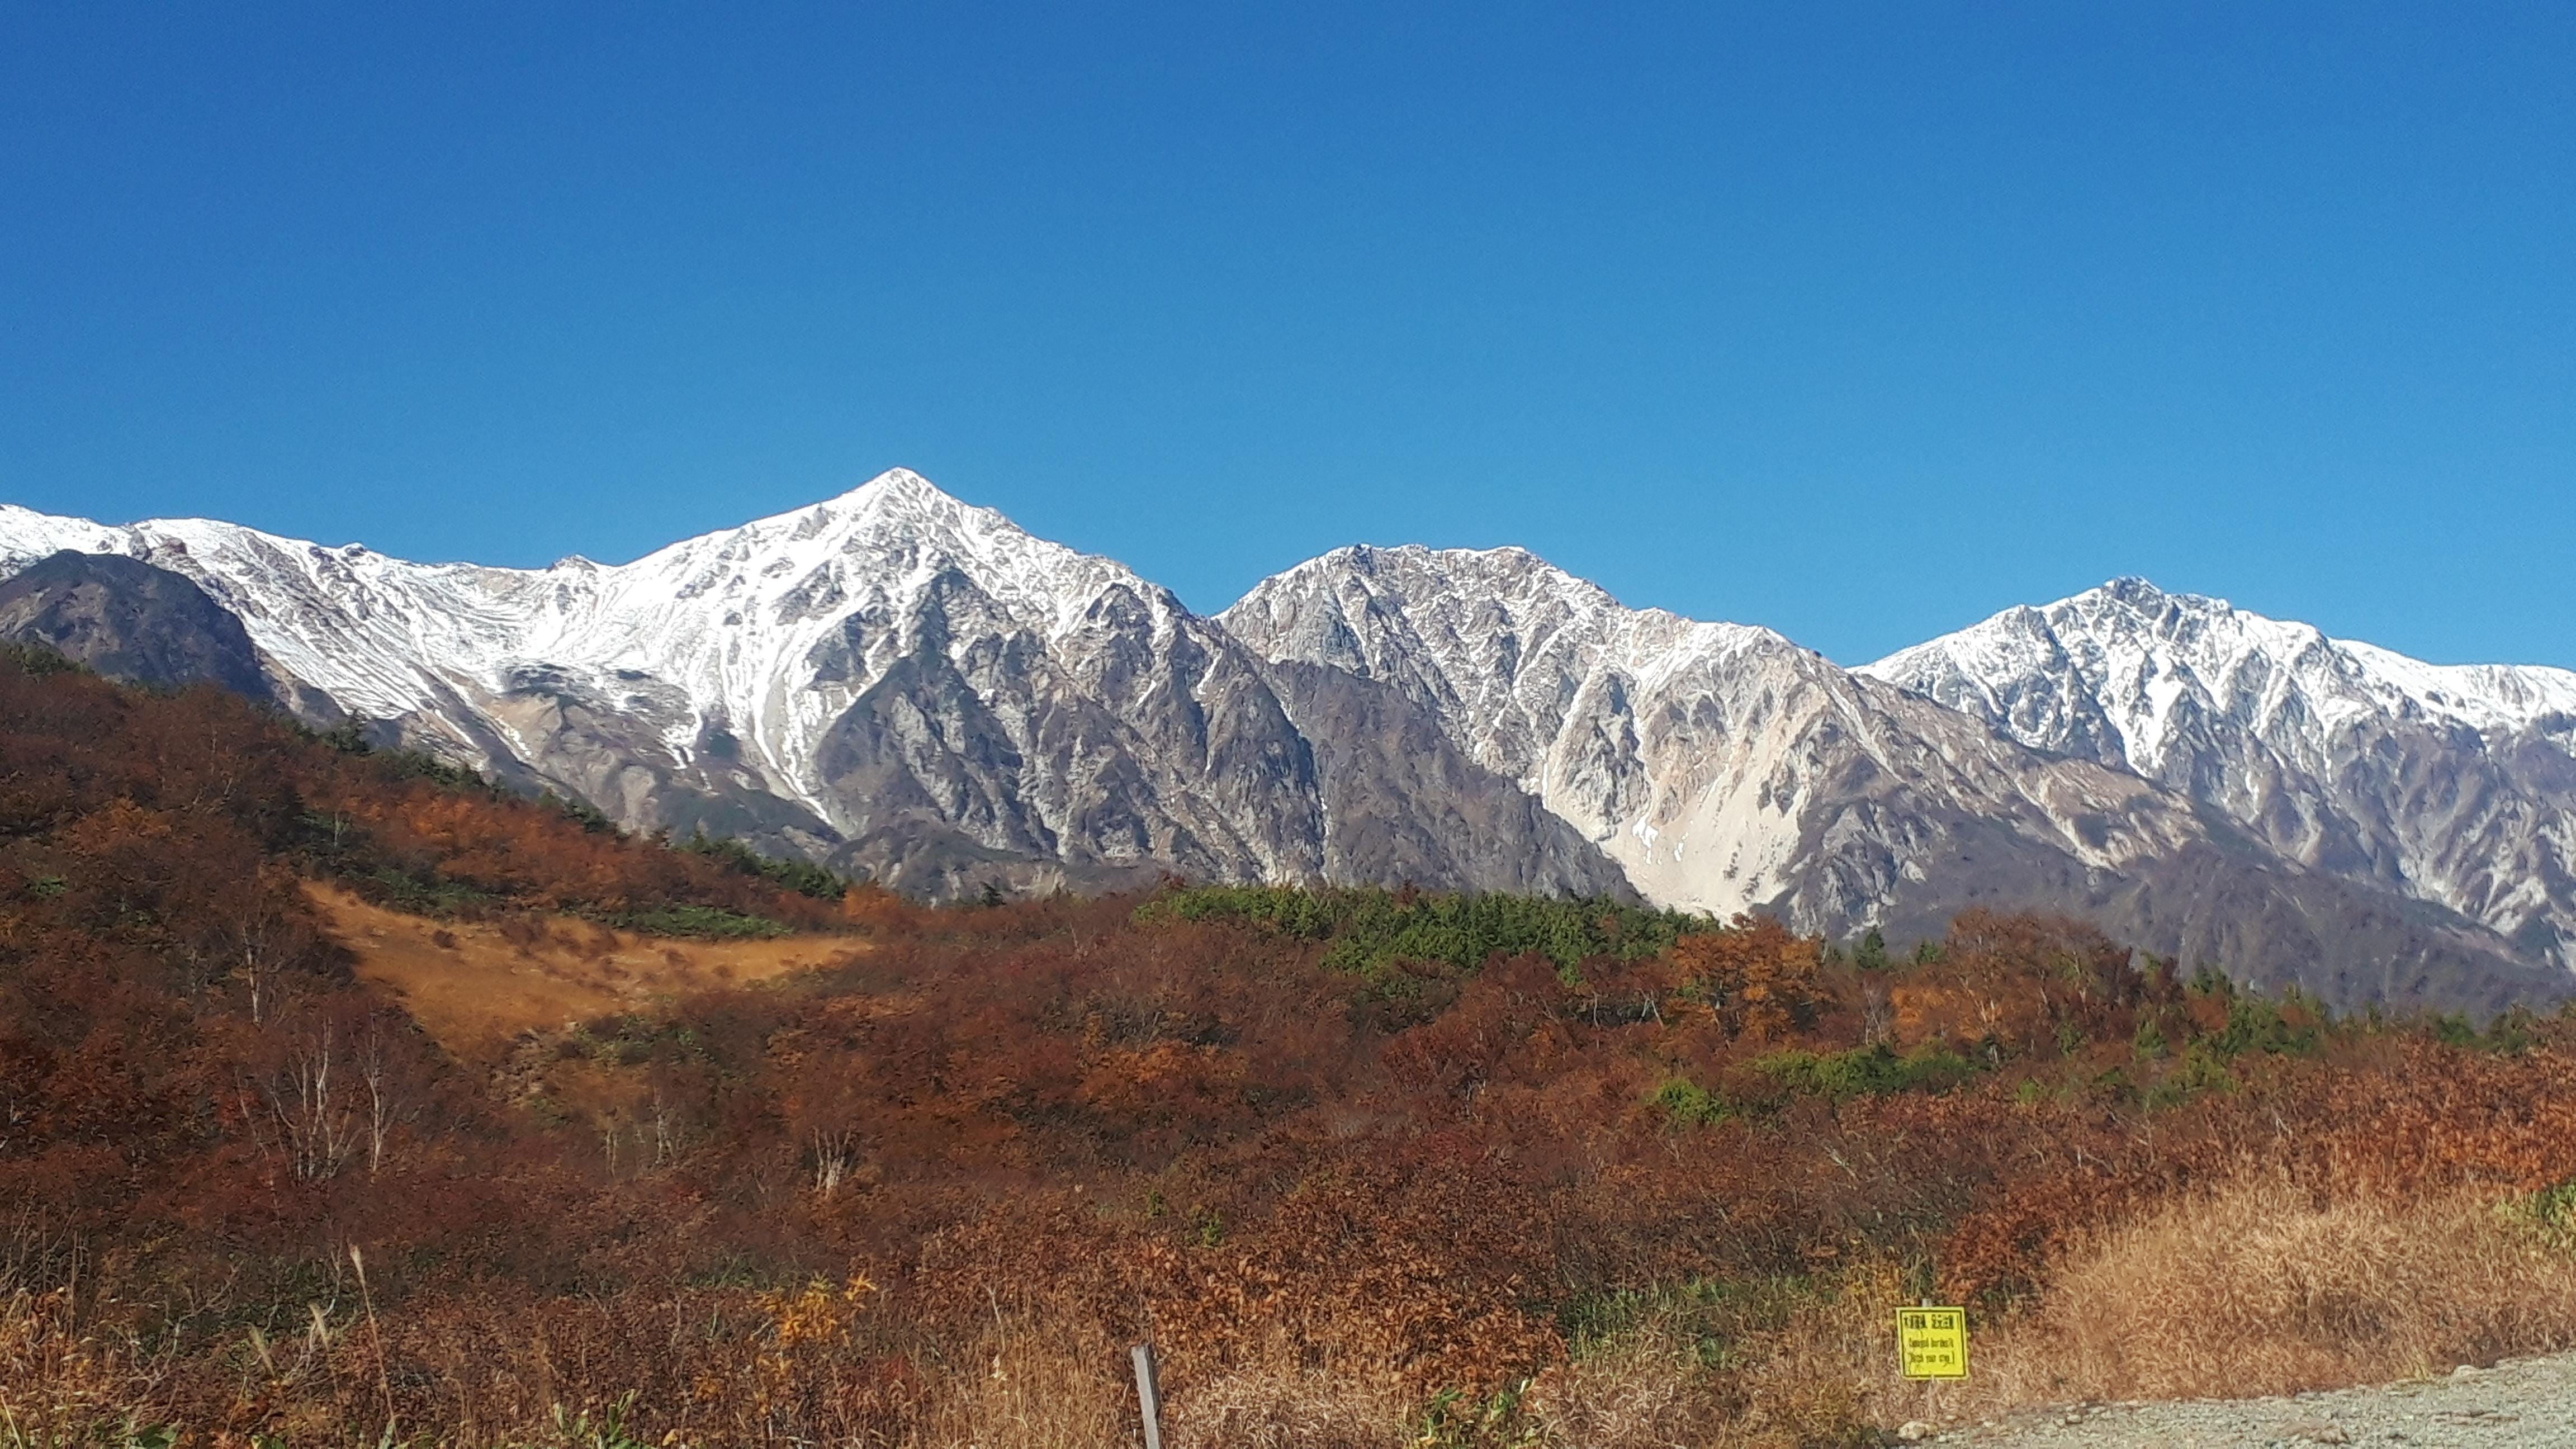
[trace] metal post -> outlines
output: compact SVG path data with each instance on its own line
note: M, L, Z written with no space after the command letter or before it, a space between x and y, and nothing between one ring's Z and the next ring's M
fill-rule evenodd
M1162 1449L1160 1426L1160 1401L1154 1354L1151 1344L1138 1344L1131 1351L1144 1429L1145 1449Z

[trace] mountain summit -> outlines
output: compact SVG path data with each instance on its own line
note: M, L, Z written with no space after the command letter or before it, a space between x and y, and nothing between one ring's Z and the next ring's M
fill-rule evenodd
M2446 907L2576 968L2576 672L2536 667L2433 665L2191 594L2168 594L2139 579L2120 579L2051 605L2010 609L1970 628L1897 653L1862 670L1983 720L2023 744L2135 771L2217 809L2299 864Z

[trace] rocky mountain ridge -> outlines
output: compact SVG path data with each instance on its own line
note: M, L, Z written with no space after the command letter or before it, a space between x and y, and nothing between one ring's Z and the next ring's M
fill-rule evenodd
M2576 672L2530 666L2436 666L2198 596L2166 593L2140 579L2123 579L2048 606L2019 608L1867 666L1862 670L1978 718L2025 745L2134 771L2219 810L2275 851L2309 868L2443 906L2576 970Z
M2575 979L2555 964L2567 797L2554 793L2568 684L2555 671L2441 670L2359 646L2304 664L2313 641L2251 629L2207 666L2224 678L2360 670L2349 689L2295 691L2266 718L2330 717L2347 742L2304 754L2300 729L2224 736L2176 722L2236 716L2151 682L2123 694L2088 660L2115 654L2016 621L1850 672L1768 630L1632 609L1521 550L1341 549L1276 576L1212 619L1118 564L1050 543L897 469L839 498L679 543L622 566L571 558L541 570L416 563L196 519L109 526L0 507L0 575L63 553L118 556L179 577L238 620L280 698L311 719L358 715L383 734L514 782L580 796L631 829L711 830L930 893L1135 884L1167 871L1216 880L1410 882L1444 888L1622 895L1721 914L1766 909L1804 930L1930 934L1963 905L2075 909L2150 948L2348 1001L2426 999L2482 1006L2562 994ZM2449 744L2489 741L2467 816L2420 805L2465 769ZM2338 751L2400 762L2377 778L2323 771ZM2520 852L2478 878L2469 856L2508 839ZM2262 776L2209 763L2259 757L2297 763ZM2372 779L2400 793L2368 816Z
M898 468L839 498L675 544L622 566L571 558L539 571L409 562L352 545L333 549L200 519L112 527L0 507L0 572L64 551L125 556L183 576L236 616L273 668L393 738L525 786L575 794L630 828L725 833L937 894L1004 879L1021 889L1135 883L1169 870L1214 879L1369 879L1416 869L1474 887L1590 894L1625 890L1617 870L1544 812L1485 812L1486 832L1439 837L1419 822L1342 833L1323 801L1361 793L1386 761L1366 749L1337 749L1329 773L1289 718L1265 666L1163 589L1112 562L1040 540ZM1493 786L1444 752L1430 767L1457 768L1468 794Z
M1962 905L2072 910L2145 947L2345 1001L2459 993L2472 979L2544 996L2561 989L2557 974L2449 911L2287 860L2187 795L2113 764L2032 747L1924 695L1839 667L1769 631L1631 609L1520 549L1440 550L1341 548L1265 581L1218 617L1232 634L1269 659L1339 668L1415 698L1469 757L1510 778L1617 860L1649 900L1712 912L1769 911L1800 929L1839 934L1875 924L1900 937L1932 934Z

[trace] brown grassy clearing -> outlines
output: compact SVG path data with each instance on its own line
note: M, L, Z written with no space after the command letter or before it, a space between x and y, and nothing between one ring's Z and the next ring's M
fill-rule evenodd
M487 1065L498 1062L521 1035L615 1014L634 1012L690 994L757 983L845 963L867 945L849 936L802 935L767 939L712 941L647 937L570 916L441 921L388 910L331 884L307 883L306 892L336 937L354 953L359 979L389 991L444 1048L465 1060Z

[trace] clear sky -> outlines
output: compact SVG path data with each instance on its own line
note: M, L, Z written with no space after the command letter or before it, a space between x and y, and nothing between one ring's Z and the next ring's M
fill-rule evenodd
M2576 663L2576 5L1971 5L1067 4L71 6L0 0L0 500L114 520L192 513L415 557L535 564L575 551L606 560L835 493L900 463L1047 536L1121 559L1211 611L1275 569L1347 541L1525 545L1638 605L1770 625L1846 663L2128 572L2432 658Z

